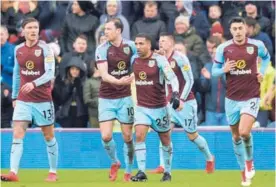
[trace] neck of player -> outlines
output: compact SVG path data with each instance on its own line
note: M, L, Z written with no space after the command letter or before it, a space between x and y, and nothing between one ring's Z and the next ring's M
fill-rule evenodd
M235 44L240 45L244 45L246 42L246 38L242 39L244 40L237 41L239 40L234 40Z
M118 36L114 41L110 41L112 42L110 43L116 47L119 47L121 44L122 40L122 36Z
M167 50L166 53L166 57L168 60L171 56L174 50L171 48Z
M34 46L37 42L39 40L26 40L26 46L30 47Z

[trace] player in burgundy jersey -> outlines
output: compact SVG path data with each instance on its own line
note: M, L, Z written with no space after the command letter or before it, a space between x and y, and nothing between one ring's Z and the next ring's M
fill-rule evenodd
M147 177L145 173L146 165L146 146L145 141L146 135L150 127L158 133L162 143L163 155L165 166L165 171L161 180L162 182L171 181L171 174L172 152L170 133L171 129L169 115L169 109L167 105L165 88L166 86L166 81L172 84L172 88L173 92L170 100L173 109L181 110L182 106L180 103L178 91L179 91L179 86L177 78L170 66L169 63L165 57L151 51L151 38L145 34L138 34L135 39L135 43L138 51L138 55L133 57L132 62L132 67L135 77L137 104L135 111L135 126L136 138L135 151L139 170L137 174L130 179L136 182L146 181Z
M251 179L254 177L255 173L253 161L253 138L251 134L251 130L258 114L260 98L260 81L261 81L268 64L270 60L270 56L262 41L250 39L246 37L246 30L244 18L237 17L230 20L230 31L234 39L225 42L218 47L216 53L215 62L213 65L212 76L221 76L226 74L226 82L227 86L226 93L225 107L227 118L231 128L232 134L234 151L241 169L242 179L242 186L251 186ZM258 58L262 59L260 72L257 71Z
M48 177L45 181L52 182L57 180L56 169L57 171L58 148L58 144L54 135L54 108L51 95L51 87L50 82L54 77L55 65L54 54L44 41L38 41L39 31L39 22L33 18L28 18L23 21L22 26L26 42L16 46L14 54L15 56L15 64L13 74L13 87L12 94L14 110L13 117L13 137L10 160L10 173L8 174L1 175L1 181L10 181L15 182L19 180L17 174L23 150L23 140L28 124L34 121L37 125L41 127L46 143L50 169Z
M204 155L206 162L206 173L214 173L214 158L209 149L208 144L204 137L200 135L197 131L197 121L198 123L197 114L197 103L195 99L194 93L192 92L192 88L194 81L190 63L188 58L184 55L174 50L174 40L173 36L167 33L161 33L159 41L159 54L165 55L168 60L170 64L172 69L176 75L179 82L180 97L183 108L181 111L176 111L170 108L170 112L172 127L175 125L183 127L190 141L193 142ZM160 166L151 172L154 173L163 173L163 166L164 162L163 160L162 151L160 151ZM167 98L170 99L172 94L172 87L168 83L168 94Z
M134 152L132 136L132 128L134 117L134 111L130 85L133 79L130 75L130 62L131 58L136 52L136 48L134 42L122 38L123 25L120 19L115 18L108 21L105 25L105 36L107 37L107 41L99 46L96 51L96 62L102 78L99 94L99 120L102 139L102 143L108 154L108 155L112 162L109 177L110 181L115 181L117 177L117 173L121 165L117 156L115 143L112 137L113 125L113 121L117 119L121 123L121 127L124 140L124 157L126 166L124 178L124 181L130 181Z

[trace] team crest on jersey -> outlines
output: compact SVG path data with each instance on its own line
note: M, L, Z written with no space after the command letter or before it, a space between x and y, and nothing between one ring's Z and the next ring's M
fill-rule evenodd
M171 68L175 68L176 63L175 60L173 60L170 62Z
M40 56L42 52L41 49L37 49L39 50L35 50L35 56L38 57Z
M148 65L150 67L154 67L155 65L155 60L149 60Z
M254 47L247 47L246 49L248 54L250 54L250 55L254 53Z
M124 47L123 50L126 55L129 55L130 51L130 48L128 47Z

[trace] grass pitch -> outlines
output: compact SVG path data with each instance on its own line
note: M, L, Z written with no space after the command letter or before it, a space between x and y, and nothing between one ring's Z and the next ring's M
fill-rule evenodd
M218 170L213 174L209 175L205 174L203 170L172 170L172 183L163 183L159 182L162 176L163 175L151 174L147 173L148 181L143 183L124 183L122 179L123 179L123 171L122 168L117 179L115 182L108 182L108 170L59 170L58 173L59 181L55 183L48 183L43 181L47 175L48 170L43 170L25 169L21 169L19 174L20 182L16 183L12 183L2 182L1 185L3 187L106 187L115 186L122 187L120 186L131 187L160 187L164 186L177 187L239 187L241 182L240 175L240 171L226 170ZM253 179L251 187L275 187L275 171L259 171L257 170L255 178ZM7 172L7 170L1 170L1 172Z

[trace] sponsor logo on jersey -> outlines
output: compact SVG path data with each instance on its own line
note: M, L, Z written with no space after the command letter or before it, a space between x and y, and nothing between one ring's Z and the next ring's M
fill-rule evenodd
M252 54L254 53L254 47L251 46L246 48L247 53L251 55Z
M35 65L33 61L27 61L25 65L26 69L27 70L23 70L22 68L21 73L21 74L29 76L40 75L40 71L33 71L33 70L35 67Z
M155 65L155 60L149 60L148 65L150 67L154 67Z
M126 63L124 61L120 61L117 65L117 66L119 70L124 70L126 67Z
M41 55L42 51L41 49L39 49L35 50L35 53L34 53L36 57L39 57Z
M147 76L146 72L142 71L140 72L139 73L139 80L136 80L135 83L136 85L145 86L149 85L153 85L153 81L147 81L146 78L147 80Z
M123 61L119 61L118 65L117 63L117 68L120 70L113 70L111 73L111 75L116 76L114 75L119 76L128 74L129 71L126 69L126 63Z
M130 48L128 47L124 47L123 50L126 55L129 55L130 53Z
M243 75L250 74L252 73L251 69L245 70L245 69L247 65L245 60L237 60L236 63L237 63L236 66L236 70L232 70L230 71L230 75Z

